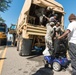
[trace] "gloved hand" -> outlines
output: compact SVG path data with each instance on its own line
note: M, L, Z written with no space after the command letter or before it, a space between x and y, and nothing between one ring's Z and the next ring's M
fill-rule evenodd
M45 17L45 15L43 13L43 17Z

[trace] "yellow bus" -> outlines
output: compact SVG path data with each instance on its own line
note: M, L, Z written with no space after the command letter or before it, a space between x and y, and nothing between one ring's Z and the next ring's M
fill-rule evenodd
M4 23L0 23L0 46L6 45L7 43L7 25Z

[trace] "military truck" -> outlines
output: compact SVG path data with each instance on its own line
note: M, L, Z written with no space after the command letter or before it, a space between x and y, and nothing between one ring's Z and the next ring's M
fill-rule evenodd
M16 25L15 24L11 24L10 28L9 29L9 34L12 34L12 44L13 46L17 46L17 43L16 38L17 40L16 34L17 36L16 29Z
M53 14L57 14L58 15L57 19L61 24L61 28L64 29L64 15L65 13L62 5L54 0L25 0L21 13L20 13L16 27L17 41L17 50L21 51L20 52L20 55L30 55L32 50L33 50L35 46L39 48L42 48L40 47L44 48L45 46L45 41L44 37L46 33L46 24L48 21L41 15L45 14L48 18L49 17L53 16ZM40 20L40 16L42 16L41 22ZM49 11L46 11L47 8L49 8Z

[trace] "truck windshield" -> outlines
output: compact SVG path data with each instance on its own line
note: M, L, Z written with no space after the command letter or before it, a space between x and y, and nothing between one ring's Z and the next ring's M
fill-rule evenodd
M5 32L6 29L5 28L7 27L3 26L0 26L0 32Z
M11 28L13 30L17 29L16 28L16 25L12 25Z

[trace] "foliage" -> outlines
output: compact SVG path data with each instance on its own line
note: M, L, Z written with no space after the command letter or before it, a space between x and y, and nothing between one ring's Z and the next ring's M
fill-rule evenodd
M0 12L3 12L7 10L8 8L9 6L10 8L10 4L12 0L0 0Z
M0 19L0 23L4 23L5 22L4 18L3 20L1 16Z
M10 4L12 0L0 0L0 12L3 12L9 9L7 8L10 7ZM5 22L5 21L0 15L0 22Z

